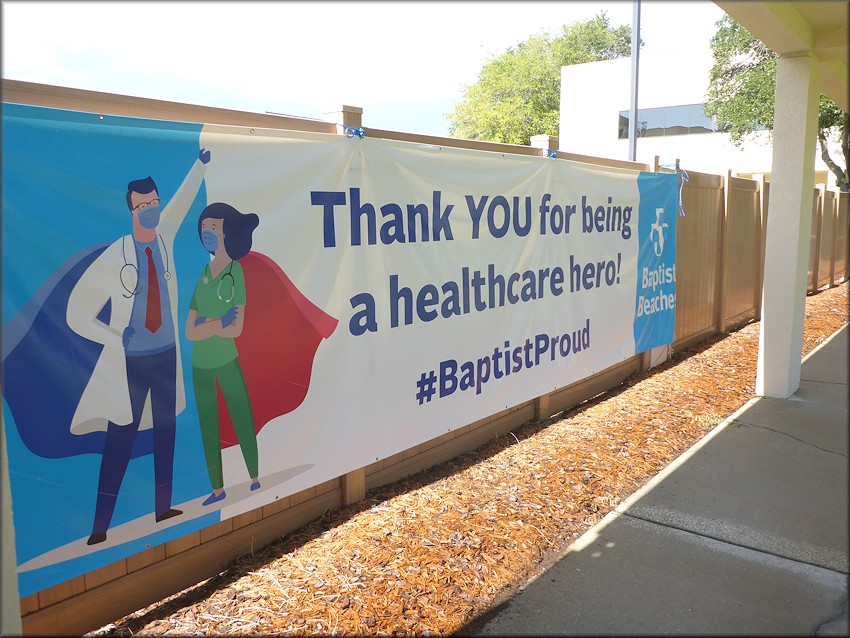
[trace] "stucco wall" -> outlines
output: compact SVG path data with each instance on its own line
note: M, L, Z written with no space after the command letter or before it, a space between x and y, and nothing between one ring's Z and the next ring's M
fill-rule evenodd
M631 61L628 57L614 60L567 66L561 68L561 97L559 149L568 152L618 159L628 159L628 139L618 139L618 113L629 109L631 85ZM772 168L772 148L769 134L765 133L741 147L734 146L724 132L637 138L636 161L652 164L654 156L658 155L662 164L673 164L677 158L685 170L724 175L729 168L736 174L770 173ZM638 109L703 103L713 59L710 49L684 50L675 55L640 54L638 70ZM817 153L815 170L828 173L826 183L829 188L835 189L834 178Z

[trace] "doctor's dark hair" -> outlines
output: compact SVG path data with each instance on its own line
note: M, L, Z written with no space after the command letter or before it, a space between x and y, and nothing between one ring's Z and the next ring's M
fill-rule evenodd
M237 261L246 255L251 250L252 242L252 234L259 224L259 217L254 213L242 213L229 204L218 202L209 205L202 211L198 221L198 234L201 238L202 224L203 220L209 218L223 220L224 246L227 253L233 260Z
M156 184L152 178L149 176L142 179L134 180L128 183L127 189L126 200L129 209L132 211L133 208L131 198L131 194L134 192L140 194L147 194L157 190Z

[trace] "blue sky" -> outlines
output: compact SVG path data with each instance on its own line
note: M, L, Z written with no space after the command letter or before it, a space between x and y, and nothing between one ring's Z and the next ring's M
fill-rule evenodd
M473 83L487 59L541 31L553 31L606 10L613 26L632 25L633 1L584 2L482 2L287 2L54 2L2 0L3 78L250 111L279 113L319 119L342 103L364 108L363 126L443 136L449 134L446 116L462 98L464 87ZM641 0L641 28L644 51L675 54L683 49L706 48L723 11L709 1L682 2Z

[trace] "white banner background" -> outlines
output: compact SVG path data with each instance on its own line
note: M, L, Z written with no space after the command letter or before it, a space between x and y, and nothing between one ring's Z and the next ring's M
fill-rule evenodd
M261 218L252 249L272 257L310 300L340 321L335 333L318 348L308 395L300 407L265 426L258 436L261 474L310 462L315 467L281 486L279 495L289 494L384 458L477 420L593 374L636 354L633 334L638 246L638 204L637 172L553 160L363 138L260 131L205 126L200 144L213 153L206 177L208 202L223 201ZM390 275L398 275L398 286L410 288L415 306L418 290L430 283L440 290L445 282L461 282L463 267L487 275L488 263L507 280L510 274L561 267L565 274L561 295L553 295L547 279L541 298L477 311L443 317L438 315L426 323L413 311L413 323L404 325L404 301L397 305L401 325L391 327ZM448 217L453 238L423 241L418 227L416 242L382 244L380 238L384 204L425 204L431 211L438 190L441 212L452 206ZM540 364L494 379L491 355L509 342L511 351L540 334L558 336L583 330L590 319L590 348L550 361L547 354ZM490 378L476 395L475 388L439 397L439 383L430 401L417 401L417 382L425 371L439 374L441 361L474 362L491 356ZM520 199L520 222L525 222L525 197L531 200L531 229L524 238L511 226L503 237L492 236L487 221L489 204L498 196ZM373 204L379 243L367 246L364 220L363 245L351 245L351 189L359 189L360 205ZM632 207L631 219L608 231L583 232L583 197L589 207ZM377 330L356 336L349 331L353 296L368 292L375 302ZM568 233L541 232L541 201L549 193L548 207L576 205ZM344 192L346 204L334 207L335 247L325 247L324 207L311 204L311 192ZM580 265L604 263L600 286L571 292L570 256ZM225 450L225 484L247 480L238 445ZM476 239L466 196L488 197ZM223 518L250 509L270 499L268 491L223 510ZM604 267L609 262L619 266L616 283L607 286ZM493 223L502 228L505 209L495 206Z
M282 499L588 377L647 349L672 342L675 314L676 175L601 167L562 160L357 137L137 119L5 104L3 213L4 411L14 506L19 587L25 596L236 515ZM134 434L135 455L102 432L76 433L69 427L84 393L96 408L128 392L125 362L115 349L104 359L100 345L67 323L73 291L93 267L105 268L87 306L109 330L123 331L116 308L126 308L127 293L117 286L128 264L100 258L127 240L133 218L127 214L125 183L153 174L164 202L183 201L165 268L173 271L176 341L181 353L187 408L177 413L172 474L165 484L178 515L157 521L153 461L170 463L171 445L156 447L147 429ZM236 445L221 414L225 498L209 501L215 466L214 442L205 455L194 392L192 354L196 345L186 333L191 301L209 256L198 234L199 216L214 201L260 217L250 256L243 259L246 276L245 330L236 343L258 427L259 486L251 490L252 447ZM96 504L104 469L121 484L104 539ZM185 201L177 195L188 174L195 181ZM102 360L114 362L96 381L92 369ZM292 296L286 277L315 308Z

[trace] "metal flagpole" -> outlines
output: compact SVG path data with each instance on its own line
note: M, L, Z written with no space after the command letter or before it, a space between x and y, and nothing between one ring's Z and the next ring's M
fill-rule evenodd
M636 142L637 120L638 84L638 78L640 31L640 0L634 0L631 41L631 92L630 107L628 129L629 151L629 161L636 161Z

